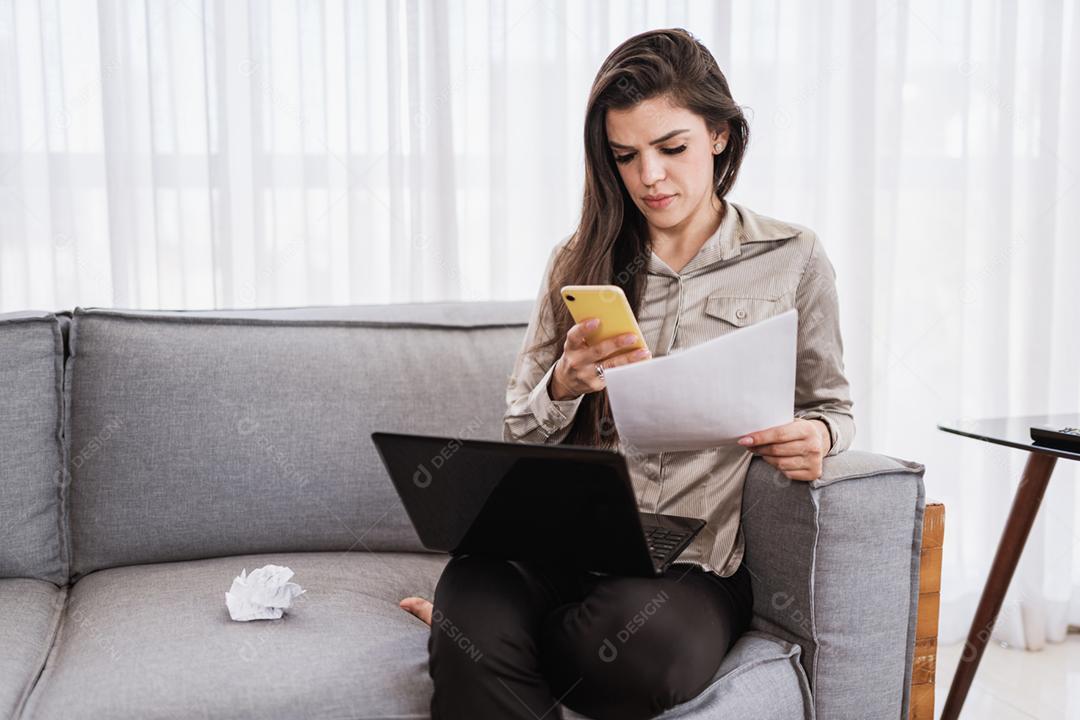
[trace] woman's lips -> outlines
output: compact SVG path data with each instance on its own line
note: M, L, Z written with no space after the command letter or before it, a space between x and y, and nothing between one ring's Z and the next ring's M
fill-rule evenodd
M658 199L651 199L647 197L643 199L651 209L663 209L669 206L676 196L677 195L669 195L665 196L662 196Z

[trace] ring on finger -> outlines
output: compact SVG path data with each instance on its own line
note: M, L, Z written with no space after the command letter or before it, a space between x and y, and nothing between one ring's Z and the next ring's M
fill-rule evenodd
M596 373L599 378L604 379L604 369L602 363L598 362L595 365Z

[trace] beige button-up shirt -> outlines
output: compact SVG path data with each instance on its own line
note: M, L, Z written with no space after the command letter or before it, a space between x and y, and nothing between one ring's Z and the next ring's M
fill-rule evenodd
M834 271L817 236L808 229L761 216L727 201L721 225L689 263L676 273L653 252L647 261L644 300L636 318L654 358L675 352L768 318L792 308L798 309L797 359L794 417L824 420L832 437L830 456L848 449L855 432L848 382L845 377ZM696 451L642 453L620 443L618 449L626 458L640 511L703 518L707 525L679 558L725 577L734 573L742 562L744 542L740 524L743 485L753 454L739 445ZM550 311L540 314L540 299L547 295L554 258L569 238L552 249L532 316L507 387L503 440L557 444L565 439L582 397L555 402L549 394L548 383L562 348L561 341L544 352L526 353L538 340L552 337L554 323ZM717 378L715 382L738 382L738 378Z

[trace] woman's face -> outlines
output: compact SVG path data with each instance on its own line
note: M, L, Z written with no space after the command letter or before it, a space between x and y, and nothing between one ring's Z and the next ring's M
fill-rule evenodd
M708 208L713 189L714 143L719 143L720 153L727 145L729 130L714 134L708 130L703 117L685 108L674 105L666 95L642 101L627 110L607 110L605 123L608 140L623 182L629 194L650 225L662 229L675 227L703 208Z

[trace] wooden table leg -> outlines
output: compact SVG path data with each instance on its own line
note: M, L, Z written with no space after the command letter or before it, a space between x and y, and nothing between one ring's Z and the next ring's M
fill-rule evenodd
M941 716L941 720L957 720L995 623L1009 585L1036 516L1057 459L1055 456L1032 452L1028 459L1019 485L985 585Z

